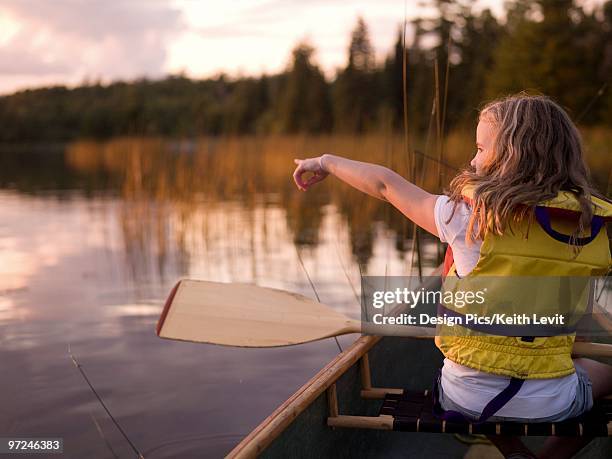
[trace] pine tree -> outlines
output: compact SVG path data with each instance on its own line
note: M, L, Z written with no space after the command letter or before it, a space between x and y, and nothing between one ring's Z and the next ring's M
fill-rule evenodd
M582 21L584 15L582 9L575 6L573 0L518 0L508 14L509 33L504 37L495 53L495 63L493 69L487 76L487 96L494 97L522 90L536 90L554 98L576 115L584 108L597 90L593 75L594 61L584 41L577 40L584 32Z
M375 117L378 107L378 100L375 88L375 78L373 74L375 67L374 54L366 24L362 18L358 18L357 26L352 33L351 41L348 52L348 62L346 68L338 75L333 88L334 119L335 127L340 132L363 132L375 125Z
M286 81L283 94L279 106L279 118L280 130L287 133L306 132L325 132L331 130L332 118L329 93L327 84L323 75L319 68L311 62L314 50L308 43L301 43L293 50L293 64Z

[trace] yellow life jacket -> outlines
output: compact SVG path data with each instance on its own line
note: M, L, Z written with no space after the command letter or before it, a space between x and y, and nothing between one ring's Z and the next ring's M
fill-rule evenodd
M444 285L445 291L450 283L454 289L462 282L476 281L482 276L541 276L544 284L544 276L572 276L605 276L612 266L608 237L604 223L612 219L612 204L593 196L594 218L591 224L591 235L572 242L582 247L577 257L569 244L567 235L572 234L576 227L576 221L571 222L558 216L564 212L578 216L581 211L580 204L572 192L560 192L556 198L540 203L536 208L536 218L528 229L526 221L513 225L513 232L507 231L501 236L487 234L482 242L479 259L474 269L464 278L458 279L454 265L447 259L445 264L449 269ZM436 344L445 357L459 364L485 372L522 379L554 378L569 375L575 371L571 356L575 333L556 336L525 337L503 336L492 333L483 333L458 326L441 325L438 330ZM473 199L473 189L467 188L462 191L466 201ZM580 294L580 298L571 298L572 302L589 300ZM455 309L466 314L471 307ZM550 298L560 297L557 290ZM518 295L530 292L514 292ZM495 296L495 285L491 294Z

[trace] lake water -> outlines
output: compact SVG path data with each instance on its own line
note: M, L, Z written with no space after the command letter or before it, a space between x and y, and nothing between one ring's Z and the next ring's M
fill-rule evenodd
M134 454L103 409L69 357L69 347L100 396L144 457L220 457L339 352L334 339L291 347L272 349L246 349L160 340L153 331L167 294L179 278L250 282L315 297L298 258L299 253L323 303L356 318L360 313L354 290L359 288L360 274L399 275L418 272L411 268L412 227L393 209L338 184L325 184L309 193L300 193L291 183L292 157L325 150L328 140L309 143L301 139L283 139L270 146L252 141L233 142L180 143L127 139L100 144L84 142L46 152L27 148L0 153L0 360L2 364L0 426L2 436L63 437L66 458L130 457ZM431 237L421 235L421 261L424 275L436 267L441 252ZM393 162L401 159L397 147L382 144L381 152ZM343 349L355 339L355 335L338 338Z

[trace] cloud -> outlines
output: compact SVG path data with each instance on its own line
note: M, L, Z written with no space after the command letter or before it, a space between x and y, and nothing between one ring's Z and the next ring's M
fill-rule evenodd
M21 35L12 39L9 46L0 47L0 72L3 76L12 75L27 75L38 76L51 74L56 75L70 73L71 67L68 62L55 60L46 60L34 50L29 48L25 35Z
M0 41L0 73L11 75L22 75L25 82L28 77L39 77L43 75L57 75L59 81L76 83L86 77L100 77L104 79L131 78L145 75L156 76L163 74L167 58L167 49L172 39L181 33L184 26L182 13L168 0L145 1L141 0L115 0L111 2L66 0L49 1L43 0L4 0L0 5L0 23L11 25L15 31Z
M192 77L206 77L222 71L232 74L256 74L262 72L276 72L286 68L291 59L291 49L300 41L307 39L318 50L316 59L328 76L332 76L336 68L345 64L348 45L357 16L362 15L368 24L377 59L383 59L392 48L405 12L409 18L424 12L417 1L408 1L406 10L403 2L396 0L234 0L227 2L208 0L0 0L0 94L34 85L57 83L69 85L80 84L85 78L104 81L142 77L158 78L169 72L183 72ZM478 0L479 4L501 4L501 0Z
M378 0L373 8L371 0L310 0L306 2L295 0L233 0L229 2L199 2L179 0L189 26L179 40L175 41L170 52L168 67L174 71L186 70L189 76L206 77L223 71L234 76L247 74L272 73L284 70L291 62L291 51L297 43L306 40L317 49L315 60L328 77L332 77L337 67L345 64L351 31L354 29L358 15L364 16L370 28L371 37L378 56L381 60L392 48L397 36L397 30L403 18L404 4L395 0Z
M73 0L60 0L52 2L41 0L3 0L4 8L38 26L53 28L57 31L86 38L95 39L113 36L138 37L142 32L154 30L161 33L174 29L180 22L180 12L171 6L169 1L159 0L154 1L124 0L116 0L112 2Z

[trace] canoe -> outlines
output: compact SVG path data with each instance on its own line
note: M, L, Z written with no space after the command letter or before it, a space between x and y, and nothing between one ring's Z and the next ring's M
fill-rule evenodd
M377 416L385 393L392 393L402 389L425 391L431 388L436 374L444 359L431 339L399 337L361 336L348 348L338 355L281 405L239 443L226 457L239 459L259 457L266 458L353 458L357 457L382 458L408 457L413 458L462 458L470 448L451 434L402 432L353 428L328 427L328 418L332 415ZM612 450L612 436L595 439L576 456L580 458L609 458ZM525 437L524 441L529 448L537 449L546 437Z

